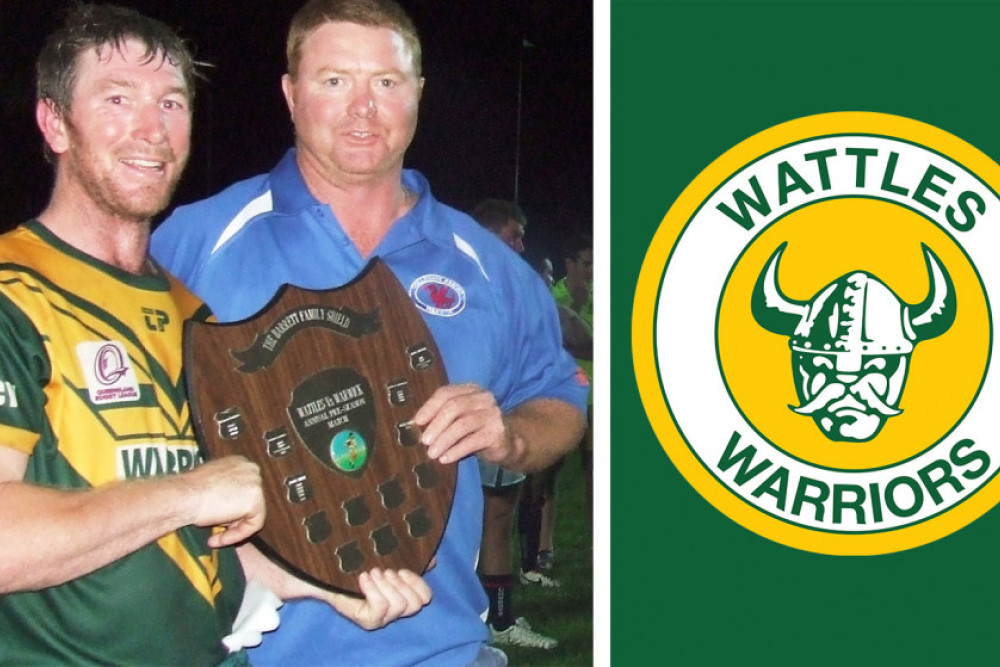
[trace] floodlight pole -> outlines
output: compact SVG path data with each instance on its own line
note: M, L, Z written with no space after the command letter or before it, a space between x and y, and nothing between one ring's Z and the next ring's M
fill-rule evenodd
M523 94L523 80L524 54L527 49L533 46L527 39L522 37L522 43L519 51L518 68L517 105L517 113L515 155L514 194L513 199L515 204L519 204L519 191L520 169L522 122Z

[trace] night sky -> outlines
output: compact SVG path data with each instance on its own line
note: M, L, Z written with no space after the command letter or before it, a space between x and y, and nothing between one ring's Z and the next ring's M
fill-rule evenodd
M425 87L417 133L405 163L425 173L437 198L467 212L483 197L514 198L517 181L518 201L528 216L526 259L558 255L559 240L572 232L592 233L593 223L592 5L586 1L566 0L402 0L417 26L423 42ZM210 62L209 81L200 86L196 102L193 155L173 203L184 203L212 194L234 181L269 170L292 142L292 131L278 81L285 70L284 45L288 21L302 1L260 0L119 0L173 26L194 44L199 60ZM52 176L41 155L41 138L35 126L33 64L46 33L58 24L64 0L0 0L0 40L5 52L0 62L0 228L7 229L39 212L47 202ZM521 131L518 143L518 80L521 84ZM520 142L520 170L515 169Z

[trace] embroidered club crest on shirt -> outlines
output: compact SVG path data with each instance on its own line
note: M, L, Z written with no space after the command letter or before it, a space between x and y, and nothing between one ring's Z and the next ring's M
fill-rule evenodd
M455 281L446 277L434 274L426 274L414 280L411 284L409 290L410 297L419 309L429 314L446 317L455 316L464 310L466 303L465 289Z

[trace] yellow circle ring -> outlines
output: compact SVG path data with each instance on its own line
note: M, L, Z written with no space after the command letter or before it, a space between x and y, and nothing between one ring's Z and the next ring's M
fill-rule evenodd
M736 145L704 169L681 194L665 216L651 242L639 275L633 307L632 330L633 364L641 399L653 428L665 452L687 481L714 507L744 527L768 539L793 548L833 555L874 555L906 550L938 540L973 522L1000 502L1000 474L946 512L916 524L892 530L859 534L832 533L793 525L765 513L739 498L709 472L685 442L670 413L660 386L654 339L659 287L672 251L691 218L714 190L733 174L761 156L786 145L819 136L857 133L894 137L928 147L954 160L981 179L996 192L1000 191L1000 166L969 143L933 126L898 116L866 112L836 112L797 119L769 128Z

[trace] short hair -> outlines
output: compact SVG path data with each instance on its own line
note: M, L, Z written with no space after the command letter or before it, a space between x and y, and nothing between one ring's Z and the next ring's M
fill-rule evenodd
M180 70L189 100L193 103L195 92L195 79L201 76L191 47L178 33L160 21L146 16L131 8L105 4L76 3L67 10L62 26L49 35L36 61L36 100L48 100L58 115L63 115L70 110L74 89L79 76L80 55L89 49L99 53L102 48L109 46L120 52L126 40L136 40L145 46L145 63L161 58ZM54 157L47 144L43 144L46 159L52 162Z
M145 62L150 62L159 56L180 70L190 99L194 98L198 64L188 43L172 29L160 21L146 16L133 9L112 5L78 3L70 7L65 16L63 25L48 36L36 62L36 99L50 100L58 113L63 113L70 108L74 87L78 78L80 54L89 49L99 52L106 45L120 51L126 40L136 40L146 47Z
M295 13L290 24L286 45L286 53L288 74L293 80L297 78L301 57L302 45L309 34L326 23L337 22L352 23L363 26L389 29L398 33L411 52L416 75L421 77L422 67L422 50L418 32L411 18L401 6L392 0L310 0Z
M522 226L527 226L527 219L521 208L514 202L507 200L490 198L482 201L474 208L471 214L473 218L483 226L494 232L498 232L507 225L509 220L513 220Z

